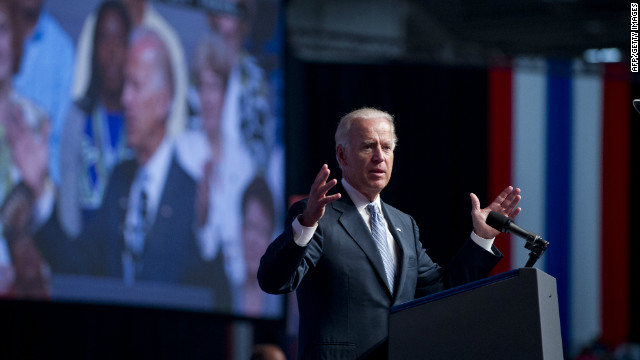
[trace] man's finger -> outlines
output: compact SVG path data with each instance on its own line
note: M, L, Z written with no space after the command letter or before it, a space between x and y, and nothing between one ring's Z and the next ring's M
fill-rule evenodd
M505 202L511 203L519 200L518 198L520 191L520 189L519 188L515 188L510 192L504 201Z
M327 192L337 184L337 180L336 179L332 179L332 180L328 182L321 186L320 187L318 190L321 197L326 195Z
M517 205L521 199L521 195L514 194L513 198L511 196L501 204L501 206L504 210L507 213L511 212Z
M319 203L323 206L325 206L328 204L338 200L341 198L341 194L339 193L338 193L328 196L322 198Z
M474 193L470 193L471 203L472 207L472 211L475 210L480 210L480 202L478 198Z
M496 203L501 205L507 198L510 193L514 190L512 186L509 186L503 190L496 198L494 201Z
M314 187L318 187L322 184L328 179L330 172L327 164L323 164L314 181Z

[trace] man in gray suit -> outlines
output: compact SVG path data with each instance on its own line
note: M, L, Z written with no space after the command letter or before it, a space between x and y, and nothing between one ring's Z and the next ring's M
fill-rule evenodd
M298 358L356 359L386 357L389 307L448 288L485 277L503 256L492 243L498 232L484 223L488 213L493 210L513 218L519 213L520 189L508 187L487 207L482 209L476 194L471 194L473 231L451 262L443 267L433 262L426 253L419 239L418 227L412 217L381 201L379 194L390 181L397 139L392 115L376 109L363 108L343 116L336 132L336 154L343 176L339 186L336 179L329 180L330 169L325 164L314 181L308 198L291 206L284 232L273 241L262 258L258 275L260 286L268 293L284 293L297 290L300 317ZM326 195L337 184L338 193Z

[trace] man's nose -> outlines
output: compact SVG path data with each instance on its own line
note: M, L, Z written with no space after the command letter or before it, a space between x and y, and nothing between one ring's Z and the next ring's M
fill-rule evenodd
M373 150L373 158L372 156L373 161L380 162L382 162L384 159L384 152L383 152L381 147L380 146L376 146Z

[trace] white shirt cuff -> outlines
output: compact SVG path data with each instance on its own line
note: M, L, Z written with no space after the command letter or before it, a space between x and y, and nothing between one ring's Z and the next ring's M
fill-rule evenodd
M473 230L470 235L471 239L479 246L493 254L492 247L495 238L487 239L478 236Z
M298 216L296 216L292 224L294 236L294 241L298 246L304 247L308 245L312 238L317 228L317 224L312 227L306 227L299 223Z

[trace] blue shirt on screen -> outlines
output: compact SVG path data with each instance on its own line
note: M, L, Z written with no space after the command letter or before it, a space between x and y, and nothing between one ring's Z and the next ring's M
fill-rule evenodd
M14 88L26 97L34 101L46 110L51 120L51 128L49 138L49 169L52 180L57 184L60 178L59 149L64 120L71 101L70 91L74 65L74 46L70 37L54 18L50 14L43 10L31 35L24 40L22 59L19 73L13 78Z

